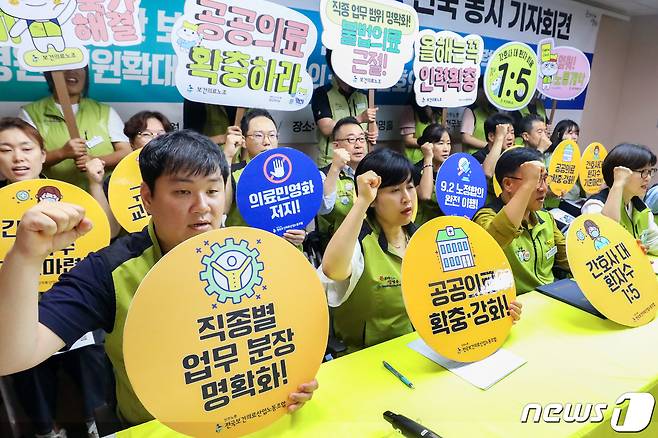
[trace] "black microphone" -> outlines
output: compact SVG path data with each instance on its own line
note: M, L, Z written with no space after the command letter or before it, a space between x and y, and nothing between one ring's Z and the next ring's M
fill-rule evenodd
M404 436L410 438L441 438L439 435L405 416L393 413L390 411L386 411L383 415L384 419L387 421Z

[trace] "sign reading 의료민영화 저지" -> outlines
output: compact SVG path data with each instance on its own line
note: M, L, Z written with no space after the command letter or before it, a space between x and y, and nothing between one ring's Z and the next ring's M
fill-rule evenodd
M414 51L413 47L419 27L418 15L412 6L392 0L379 0L375 1L363 0L320 0L320 15L324 29L322 33L322 45L333 51L332 58L333 69L340 79L356 89L385 89L395 86L403 73L405 65L413 56Z
M316 165L306 154L291 148L274 148L260 154L249 162L241 174L237 186L235 197L239 211L247 224L282 236L287 230L302 230L312 221L319 211L323 194L322 178Z
M265 427L286 414L289 394L296 392L299 385L314 379L323 358L328 335L328 310L326 298L318 276L301 252L287 242L265 231L247 227L231 227L208 232L188 239L163 256L144 278L134 297L126 320L123 345L127 375L134 391L143 405L156 419L180 433L195 437L220 436L242 436ZM295 281L290 281L290 272L295 272Z
M0 22L4 18L9 38L0 38L0 45L7 45L17 49L17 59L21 67L27 71L36 72L82 68L89 63L89 52L85 46L90 45L99 47L136 45L142 42L141 26L139 20L139 12L140 0L99 0L94 2L71 0L64 0L35 2L8 0L0 3Z
M402 290L407 313L413 325L425 343L443 357L460 362L471 362L483 359L500 348L509 334L513 322L508 308L517 295L511 268L502 250L493 238L480 226L463 217L445 216L431 220L418 229L409 242L402 264Z
M171 33L171 42L178 59L176 70L176 85L183 98L198 102L249 108L290 111L298 110L307 106L313 94L313 82L307 71L308 58L316 46L317 30L313 22L305 15L289 8L264 0L252 0L248 2L233 0L198 0L185 2L184 14L176 21Z
M600 214L586 214L578 217L571 223L567 235L567 252L570 268L578 285L586 297L595 308L609 319L619 324L634 327L643 325L653 320L656 314L658 297L658 281L648 258L639 247L634 237L619 224L611 219Z
M61 181L48 179L34 179L11 183L0 190L0 203L2 214L0 221L0 262L4 259L14 243L21 218L26 211L40 203L60 201L81 206L85 209L85 215L93 222L93 227L89 232L77 239L67 247L53 253L44 260L39 281L39 292L46 292L56 283L60 275L69 271L81 260L93 251L97 251L107 246L110 240L110 230L107 217L97 201L81 188Z

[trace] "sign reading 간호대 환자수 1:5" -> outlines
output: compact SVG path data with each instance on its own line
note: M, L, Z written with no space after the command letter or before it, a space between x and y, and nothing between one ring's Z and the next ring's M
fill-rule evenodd
M317 30L313 22L304 14L278 4L264 0L252 0L248 2L233 0L217 1L186 1L184 14L178 18L171 32L171 42L178 59L176 70L176 86L183 97L196 102L250 108L262 108L270 110L295 111L307 106L313 94L313 81L307 71L307 62L317 43Z
M320 14L323 27L322 44L328 49L332 50L332 68L340 79L356 89L385 89L395 86L402 75L406 63L413 57L415 40L419 29L418 13L409 5L391 0L370 1L366 0L320 0Z
M87 66L89 62L89 53L86 44L99 47L136 45L142 42L141 25L139 21L139 12L140 0L129 1L101 0L93 2L86 2L74 0L63 0L36 2L10 0L0 3L0 11L4 13L4 21L9 31L9 38L0 39L0 46L9 46L17 49L17 58L21 67L27 71L38 72L75 69Z
M648 256L643 253L633 236L618 223L601 214L586 214L578 217L571 223L567 235L567 254L570 268L578 285L586 297L595 308L609 319L619 324L634 327L646 324L654 319L657 310L656 305L658 298L658 279L654 273Z
M280 236L289 230L302 230L312 221L319 211L323 194L322 178L316 165L307 155L295 149L281 147L263 152L249 162L240 176L236 191L236 200L239 211L245 221L251 226L271 232Z
M132 301L125 325L124 348L126 371L135 392L144 406L156 419L180 433L192 436L242 436L263 428L286 414L289 394L297 391L299 385L313 380L322 361L328 335L328 308L324 291L315 271L299 250L283 240L263 230L244 227L230 227L204 233L186 240L161 258L143 279ZM290 282L290 272L295 272L295 281Z
M81 188L61 181L49 179L35 179L11 183L0 190L0 203L3 207L2 212L0 236L0 262L4 259L14 243L19 223L24 213L39 203L50 202L64 202L84 207L86 217L92 221L93 227L90 231L77 239L67 247L53 253L44 260L39 281L39 292L47 292L57 280L61 274L70 271L77 263L91 252L100 250L108 245L110 240L110 230L107 216L95 199Z
M607 155L607 150L601 143L595 142L589 145L582 154L580 170L579 171L579 180L582 187L587 195L592 195L598 193L604 184L602 165L604 160Z
M537 84L538 67L536 53L527 45L520 42L509 42L496 49L490 57L485 71L484 90L489 102L496 107L505 111L515 111L527 106L534 96Z
M510 265L502 250L490 234L478 225L463 217L445 216L431 220L418 229L409 242L402 264L402 290L407 313L413 325L426 344L443 357L460 362L478 361L492 354L500 348L509 334L512 324L509 307L516 297L516 290Z

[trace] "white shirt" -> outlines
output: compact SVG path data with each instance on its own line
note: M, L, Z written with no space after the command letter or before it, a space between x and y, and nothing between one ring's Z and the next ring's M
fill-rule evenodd
M110 108L108 122L108 130L110 137L110 141L113 143L120 142L124 142L128 143L129 141L128 137L123 132L124 124L117 112L111 107ZM25 109L21 107L18 117L22 119L31 125L38 129L36 125L31 118ZM72 109L74 114L77 114L79 108L79 104L72 104ZM61 104L55 103L56 106L62 115L63 115ZM85 132L79 132L84 138ZM89 136L93 137L94 133L88 133Z
M337 307L344 303L350 296L361 277L364 271L364 258L360 244L357 240L350 263L351 269L351 274L347 279L340 281L333 281L324 274L322 265L317 268L317 273L324 288L327 296L328 303L330 307Z
M329 214L333 210L337 197L337 193L335 189L333 192L327 195L323 194L322 205L319 214L324 215ZM353 169L349 166L345 166L341 171L353 180L355 180L355 174ZM321 171L323 186L326 179L326 175Z

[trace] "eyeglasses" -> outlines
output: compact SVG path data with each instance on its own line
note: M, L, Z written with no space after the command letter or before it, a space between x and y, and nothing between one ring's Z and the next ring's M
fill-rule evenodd
M271 132L267 134L265 134L261 132L255 132L257 133L245 135L247 136L245 137L251 137L257 142L262 142L267 135L268 140L271 141L278 140L279 136L280 135L276 132Z
M640 174L642 178L646 178L648 177L652 178L656 173L658 170L657 168L651 168L649 169L637 170L633 170L633 172L638 173Z
M541 176L539 181L538 183L538 187L539 187L544 184L546 184L550 174L546 173ZM506 178L508 178L516 180L523 180L523 178L511 176L506 176Z
M337 141L346 141L348 144L353 145L357 143L357 142L363 144L366 142L366 138L362 136L360 137L351 137L340 139L334 139Z
M139 132L138 131L138 135L148 139L152 139L166 133L165 131L160 131L154 132L147 130Z

